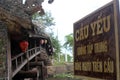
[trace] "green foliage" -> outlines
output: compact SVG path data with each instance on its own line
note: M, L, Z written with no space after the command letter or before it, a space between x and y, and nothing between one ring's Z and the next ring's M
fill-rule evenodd
M53 47L55 51L54 53L54 57L57 61L58 57L58 56L61 52L61 48L60 41L59 41L57 36L55 37L54 38L53 33L50 34Z
M61 62L65 63L65 55L63 54L61 55L60 56L60 60Z
M55 25L55 22L53 22L54 18L52 16L50 12L46 12L44 13L46 14L41 16L39 13L35 13L32 17L33 20L37 20L37 21L41 23L39 24L43 24L41 25L48 27Z
M32 20L39 22L39 24L40 24L45 28L46 27L50 29L49 27L52 26L56 25L55 24L54 20L53 22L54 19L51 14L50 12L45 12L45 15L41 15L38 13L37 13L32 16ZM55 50L54 55L54 59L58 60L58 55L60 54L61 50L61 46L57 36L54 37L54 33L52 31L51 33L52 29L51 31L48 32L50 36L53 47ZM40 31L41 29L42 28L38 28L38 31ZM44 30L42 30L42 31L43 31Z
M71 78L74 78L73 74L68 73L70 74L68 74L65 73L61 74L57 74L53 76L56 78L69 78L67 77Z
M70 34L65 36L65 42L63 46L67 49L70 50L72 50L73 46L73 34L72 33Z
M64 65L66 63L62 61L59 62L56 60L55 60L53 65L55 66Z
M72 62L71 61L73 57L72 57L69 55L67 55L68 59L68 62Z

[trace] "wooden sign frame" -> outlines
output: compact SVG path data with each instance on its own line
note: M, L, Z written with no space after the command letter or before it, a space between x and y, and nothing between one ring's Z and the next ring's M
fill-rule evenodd
M120 45L120 41L119 39L120 35L119 23L118 23L120 18L119 17L119 7L118 0L114 0L112 1L101 8L88 15L85 17L74 23L74 73L75 75L88 77L111 80L119 80L120 78L120 57L119 47Z

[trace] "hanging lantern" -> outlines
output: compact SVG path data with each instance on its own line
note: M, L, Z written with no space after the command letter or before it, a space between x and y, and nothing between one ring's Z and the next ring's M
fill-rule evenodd
M42 38L40 41L41 46L43 43L44 45L44 40Z
M28 41L21 41L20 43L20 47L22 51L23 52L24 52L28 49L28 45L29 45Z
M45 40L45 44L47 44L47 40Z

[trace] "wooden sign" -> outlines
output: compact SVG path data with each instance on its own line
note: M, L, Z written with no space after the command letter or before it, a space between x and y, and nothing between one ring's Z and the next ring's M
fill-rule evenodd
M118 80L118 76L116 75L119 75L117 69L119 65L118 57L119 58L118 54L119 54L117 50L118 48L117 44L118 42L116 35L118 35L116 27L117 27L116 24L115 16L116 14L114 8L115 8L114 3L114 1L113 1L108 4L104 6L96 11L80 20L75 23L74 24L74 74L76 75L90 77L103 79L112 80Z

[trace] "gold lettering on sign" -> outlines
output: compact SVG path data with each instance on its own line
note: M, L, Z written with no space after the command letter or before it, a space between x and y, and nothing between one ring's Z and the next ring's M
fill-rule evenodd
M108 32L110 29L110 20L111 16L109 14L108 16L98 19L100 20L94 21L94 22L90 24L92 31L92 36L98 35L103 33L104 32Z
M82 70L85 71L91 71L92 68L91 63L92 62L82 62Z
M104 60L104 72L107 73L113 73L114 71L114 62L112 60L111 61L109 57L105 62Z
M79 30L76 30L75 35L75 40L78 41L79 41Z
M101 26L103 22L103 21L104 20L100 19L96 22L97 24L96 23L97 27L97 33L96 34L98 35L103 33L103 29L101 27L103 26Z
M107 41L104 41L96 43L94 45L94 52L96 53L107 52L108 50Z
M100 62L98 58L97 61L94 61L92 62L93 66L93 72L102 72L103 71L102 62L101 60Z
M90 25L87 25L83 27L77 30L76 29L75 36L75 40L77 41L82 40L88 38L89 26Z
M106 16L102 18L97 18L99 19L95 21L88 24L84 26L80 26L76 31L75 29L75 41L78 41L86 39L91 35L92 36L94 36L102 34L106 32L109 32L110 30L111 24L110 26L111 22L110 24L111 19L111 15L107 15L109 16ZM91 29L91 34L90 32Z
M92 54L93 50L93 44L88 44L87 47L87 54Z
M105 32L108 32L110 29L110 20L111 16L110 15L108 16L103 18L103 27Z
M90 24L91 26L92 32L92 36L95 36L95 29L96 25L95 27L96 22L94 22Z
M101 72L108 73L114 73L114 63L111 59L110 61L110 58L107 58L107 60L103 61L99 59L95 60L96 61L91 61L79 62L75 62L74 69L78 71L87 71L98 72L103 73Z
M81 62L75 62L75 70L81 70Z
M86 46L80 46L82 47L78 47L77 50L77 55L85 55L86 53Z

